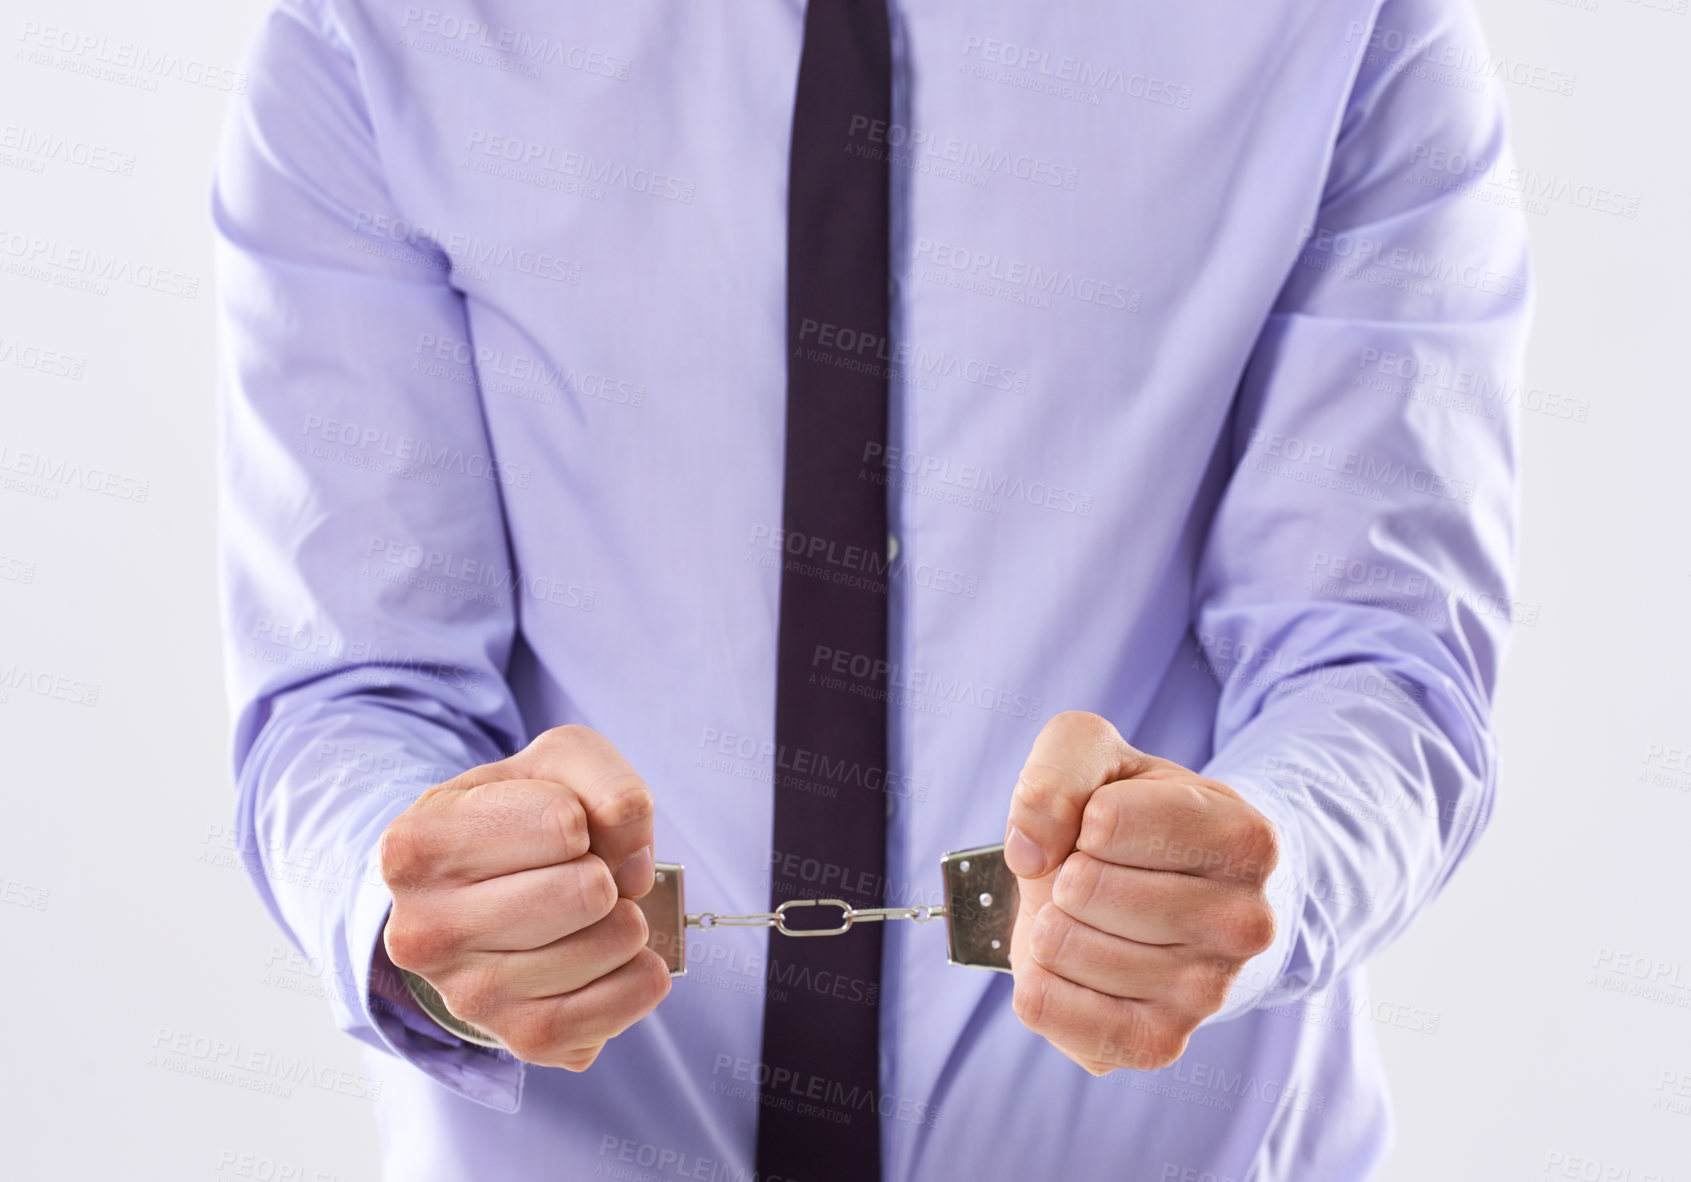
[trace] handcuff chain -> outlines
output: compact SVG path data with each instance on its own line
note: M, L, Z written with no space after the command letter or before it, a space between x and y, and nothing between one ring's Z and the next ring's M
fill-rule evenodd
M710 912L686 914L685 921L687 927L707 930L717 927L772 927L784 935L794 937L834 936L844 934L856 922L879 922L889 920L910 920L917 923L924 923L947 914L945 906L854 908L844 900L830 898L789 900L779 905L773 912L738 915L721 915ZM836 927L800 929L788 927L785 921L786 913L793 908L831 906L839 908L842 917Z

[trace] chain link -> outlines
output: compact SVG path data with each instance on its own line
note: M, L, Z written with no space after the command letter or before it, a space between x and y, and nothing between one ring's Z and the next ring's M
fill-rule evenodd
M829 898L790 900L782 903L773 912L738 915L721 915L710 912L689 914L685 916L686 927L707 930L717 927L772 927L784 935L795 937L835 936L845 933L856 922L880 922L890 920L909 920L921 924L947 915L945 906L854 908L844 900ZM787 927L786 916L791 909L819 906L837 907L841 914L839 923L833 927L803 929Z

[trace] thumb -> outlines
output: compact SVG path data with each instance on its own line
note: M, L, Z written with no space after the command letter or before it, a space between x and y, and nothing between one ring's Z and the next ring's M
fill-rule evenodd
M601 858L611 870L622 897L640 898L653 887L654 800L650 789L607 738L584 725L555 727L538 735L530 745L502 763L522 770L526 775L559 783L574 792L586 815L591 852Z
M1098 786L1137 775L1156 761L1131 747L1109 721L1093 713L1070 711L1053 716L1037 736L1013 792L1006 827L1004 861L1020 879L1038 879L1054 873L1077 845L1086 804Z

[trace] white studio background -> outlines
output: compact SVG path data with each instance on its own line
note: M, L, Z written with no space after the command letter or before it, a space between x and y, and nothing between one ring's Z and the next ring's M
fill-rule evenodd
M0 486L0 680L24 668L55 692L0 686L0 999L7 1025L0 1072L0 1176L9 1179L284 1179L373 1182L379 1174L370 1102L359 1097L357 1046L334 1030L314 969L288 950L238 868L232 844L214 571L213 301L206 187L228 79L265 7L260 0L2 0L0 37L0 468L25 450L113 474L109 490ZM1691 643L1686 354L1691 328L1688 129L1691 23L1685 0L1480 0L1495 52L1506 61L1540 286L1525 427L1525 528L1517 639L1499 703L1504 785L1494 825L1441 900L1373 970L1375 1023L1394 1080L1400 1139L1386 1181L1534 1179L1691 1180L1691 761ZM86 291L20 253L43 240L173 272L162 290L114 280ZM97 55L42 47L47 25L183 59L178 74L100 77ZM284 1053L312 1064L315 1079L273 1093L231 1061ZM102 149L92 167L38 150L43 135ZM202 1057L160 1054L181 1037L210 1050Z

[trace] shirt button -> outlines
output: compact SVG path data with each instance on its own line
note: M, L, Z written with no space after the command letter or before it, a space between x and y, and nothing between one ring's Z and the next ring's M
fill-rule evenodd
M899 550L899 540L895 533L889 532L887 539L887 561L890 563L896 560Z

